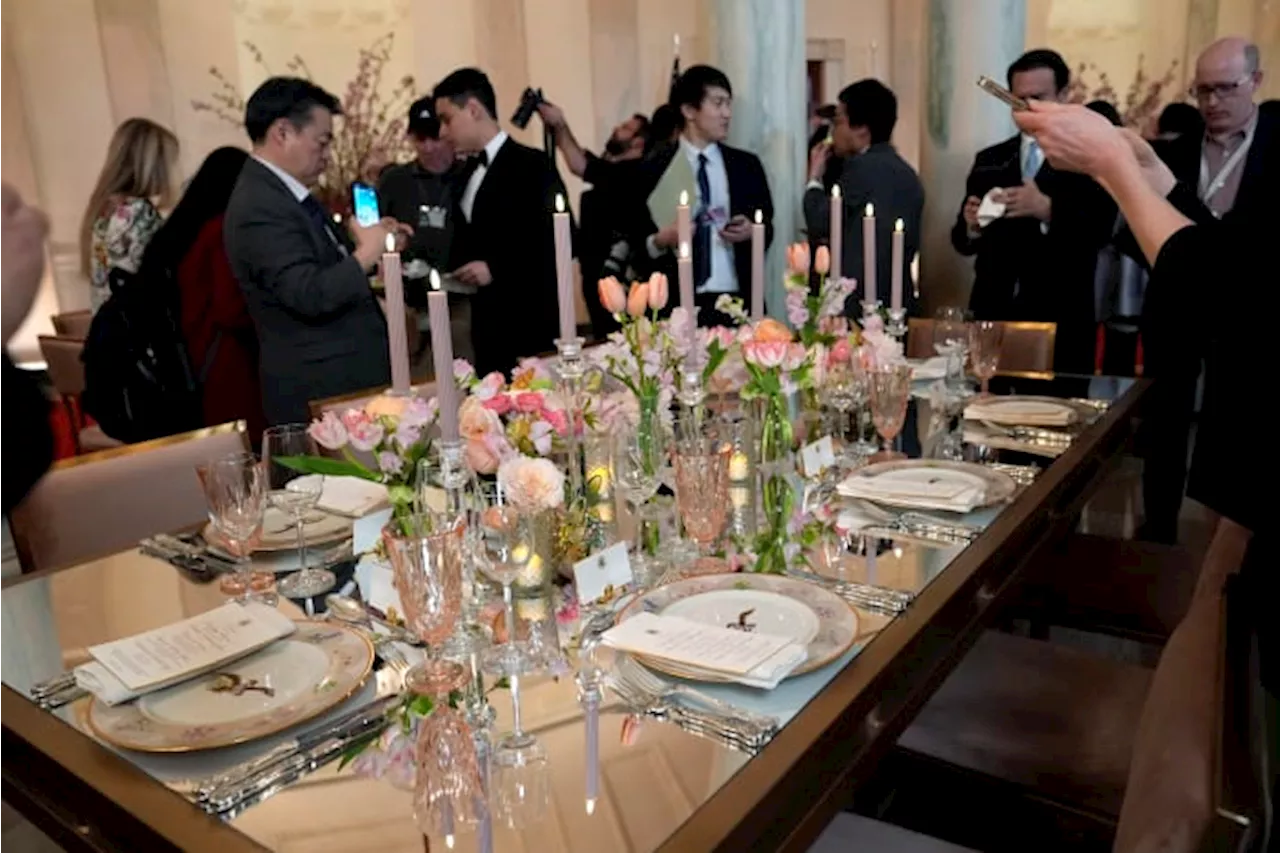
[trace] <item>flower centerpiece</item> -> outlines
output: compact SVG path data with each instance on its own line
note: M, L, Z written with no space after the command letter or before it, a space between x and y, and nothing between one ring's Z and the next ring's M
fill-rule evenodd
M776 319L765 318L740 329L738 338L749 380L741 391L743 399L763 401L760 423L761 461L767 463L780 461L790 457L793 435L787 400L794 392L812 387L813 355L803 344L792 340L792 331Z
M595 357L608 375L627 389L633 396L638 406L636 427L651 433L660 414L668 409L674 396L675 369L680 355L676 341L670 333L670 322L659 321L659 313L668 303L669 287L665 274L655 272L646 282L632 282L628 290L613 276L598 280L598 294L601 304L621 326L621 331L611 334L609 342L601 347ZM681 316L687 318L687 314L681 310Z
M564 441L570 428L568 412L556 393L553 379L545 363L535 358L525 358L514 370L510 381L496 370L477 380L466 361L455 365L455 377L469 393L459 408L459 434L466 444L466 458L472 470L481 475L495 475L504 461L517 456L547 457L564 450Z
M799 332L800 341L808 348L820 343L831 347L841 335L847 333L849 324L844 312L846 301L856 288L856 280L830 275L830 254L827 246L819 246L814 255L813 270L819 275L817 291L810 287L809 243L801 242L788 247L786 255L788 268L784 276L788 320Z

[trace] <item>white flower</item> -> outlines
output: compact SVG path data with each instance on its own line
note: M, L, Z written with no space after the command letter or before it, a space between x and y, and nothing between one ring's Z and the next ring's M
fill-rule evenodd
M498 468L498 481L512 505L522 512L537 513L563 505L565 474L548 459L519 456L504 461Z

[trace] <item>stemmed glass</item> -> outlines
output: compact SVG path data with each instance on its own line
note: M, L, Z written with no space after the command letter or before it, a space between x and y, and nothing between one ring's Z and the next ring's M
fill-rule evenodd
M442 515L426 512L399 518L383 530L382 536L393 570L393 579L409 628L428 646L429 658L409 671L417 678L447 678L454 664L441 656L440 647L453 633L460 615L461 597L462 526Z
M643 507L656 493L661 481L665 462L663 448L663 431L659 429L644 430L635 425L626 425L614 434L612 453L614 480L623 497L633 508L633 520L635 528L635 541L631 563L633 572L640 582L646 581L652 568L651 561L645 552L643 538L644 526Z
M681 436L677 439L674 459L677 490L677 503L685 531L698 545L701 553L706 555L724 527L730 504L728 497L729 472L732 444L723 440L711 430Z
M820 388L820 392L824 403L836 411L839 419L837 433L842 445L841 461L847 464L855 463L858 453L856 447L846 441L849 412L865 400L867 391L865 384L850 361L830 364L824 375Z
M965 351L968 345L967 316L963 309L956 307L942 307L935 312L934 335L934 346L937 353L947 358L946 384L957 391L963 383L963 368L965 361Z
M902 458L903 454L893 452L892 443L904 425L907 405L911 389L911 369L909 365L883 365L870 373L870 390L872 417L876 430L884 442L882 451L875 457L881 460Z
M287 463L293 458L318 455L318 449L305 424L290 424L268 428L263 435L263 464L266 469L271 504L292 517L297 536L300 570L282 580L278 587L280 593L290 598L309 598L324 594L334 587L337 578L331 571L308 567L307 562L306 535L305 528L307 513L315 507L321 495L323 484L323 476L305 474Z
M426 834L443 836L451 848L458 823L474 824L482 819L485 808L481 773L472 732L461 714L449 705L449 695L466 687L469 680L465 667L455 662L443 662L431 671L415 670L406 675L405 687L410 693L432 699L432 712L421 721L415 746L416 768L414 798L414 813L420 829Z
M986 395L989 391L989 381L997 371L1001 354L1004 330L1003 324L991 321L980 321L969 324L969 337L970 359L973 372L981 383L981 392Z
M536 738L522 729L519 690L519 676L511 676L510 681L513 715L513 730L499 739L493 750L489 791L491 808L495 819L511 828L518 829L534 824L543 818L547 812L550 796L549 770L546 750Z
M247 597L253 586L250 555L251 541L260 533L266 506L266 489L263 469L250 454L241 454L212 461L198 470L214 528L225 540L232 555L236 558L235 591L242 597Z
M502 586L505 611L506 642L486 650L484 660L486 669L510 676L524 671L532 664L527 649L517 642L517 625L514 608L512 585L531 558L533 551L533 529L529 516L504 502L500 492L494 490L479 513L475 526L474 554L478 568L487 576Z

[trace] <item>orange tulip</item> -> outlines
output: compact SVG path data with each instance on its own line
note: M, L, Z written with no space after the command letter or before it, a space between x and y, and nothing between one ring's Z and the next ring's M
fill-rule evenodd
M598 280L598 295L600 303L609 313L616 314L625 310L627 305L626 293L614 275Z
M649 285L645 283L635 282L631 286L626 302L626 310L633 317L638 318L643 316L648 306L649 298Z
M807 274L809 270L810 258L809 246L807 242L799 242L788 246L786 252L787 267L792 273Z
M669 286L667 277L662 272L654 272L650 277L648 283L648 306L654 310L660 310L666 306L669 296Z
M818 247L815 253L814 262L814 268L817 273L821 275L826 275L830 270L830 251L828 247L824 245Z
M793 336L792 331L784 324L772 318L765 318L754 324L752 339L757 342L766 343L770 342L791 343Z

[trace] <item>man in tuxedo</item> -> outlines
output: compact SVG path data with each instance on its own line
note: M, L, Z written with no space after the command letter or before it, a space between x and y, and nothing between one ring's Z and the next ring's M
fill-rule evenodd
M458 234L452 258L458 265L453 274L458 281L478 288L472 303L473 340L477 372L509 371L520 358L553 350L557 331L557 286L552 217L555 195L566 192L546 153L514 142L498 124L495 91L484 72L466 67L450 74L436 86L432 94L443 137L460 152L472 155L460 180Z
M1022 133L979 152L967 180L965 197L951 234L953 246L963 255L977 255L969 306L976 319L1051 321L1057 324L1054 367L1059 372L1092 373L1095 341L1094 274L1100 249L1111 239L1117 208L1090 177L1059 171L1047 164L1034 138ZM1022 99L1061 102L1066 101L1070 70L1061 56L1052 50L1038 49L1025 53L1007 68L1009 90ZM1002 213L989 221L979 221L979 208L987 196Z
M844 211L841 267L835 274L861 280L865 271L862 220L867 203L873 204L876 215L876 273L877 297L885 306L890 304L892 265L891 232L897 219L903 220L905 233L903 282L910 282L909 264L918 249L925 191L916 172L898 153L890 141L898 113L895 94L877 80L867 79L852 84L840 92L831 144L821 141L814 146L810 154L809 181L803 198L806 223L811 242L827 241L830 234L830 200L824 180L832 154L845 160L838 178ZM861 283L845 311L851 315L862 315L856 304L866 295ZM907 288L903 303L910 311L914 306L914 296Z
M332 117L341 111L336 97L301 78L275 77L263 82L246 103L245 126L254 147L229 200L225 218L225 241L229 260L245 295L259 338L265 415L270 425L308 421L310 401L385 385L390 381L386 322L367 279L380 258L388 235L397 231L394 221L387 218L366 228L350 219L354 247L333 227L331 217L310 191L326 168L332 136Z
M731 320L713 307L720 295L739 297L748 307L751 302L751 227L756 210L762 213L767 245L773 241L773 205L763 165L755 154L725 144L732 115L732 90L729 80L719 69L696 64L685 71L672 88L671 102L679 108L683 128L677 141L655 149L644 165L640 197L643 205L675 157L687 157L696 181L692 204L693 226L691 250L699 325L731 324ZM675 255L678 239L675 221L660 229L644 205L642 232L635 237L635 246L644 245L652 267L666 273L673 284L676 280Z

